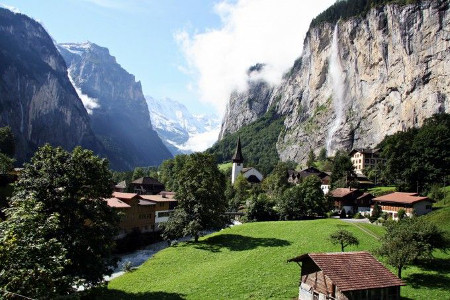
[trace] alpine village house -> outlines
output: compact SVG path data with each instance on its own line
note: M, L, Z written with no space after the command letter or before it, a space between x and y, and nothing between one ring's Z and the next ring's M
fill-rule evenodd
M165 187L155 179L148 177L144 177L133 181L132 188L137 192L143 193L148 192L149 194L144 194L121 192L113 192L112 197L105 200L109 206L121 213L121 217L119 225L120 231L117 238L121 238L134 231L139 231L143 233L148 232L157 231L160 229L159 224L167 221L171 212L173 211L177 203L173 192L162 191ZM152 192L159 192L156 194L150 194Z
M315 253L304 254L288 260L288 262L296 262L301 267L301 271L299 287L299 299L304 300L323 300L327 299L340 300L400 300L400 287L406 285L397 276L392 273L367 251L359 251L357 252Z

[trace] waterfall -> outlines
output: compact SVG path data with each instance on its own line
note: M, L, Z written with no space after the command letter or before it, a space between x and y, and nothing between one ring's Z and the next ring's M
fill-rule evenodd
M345 75L343 71L339 54L338 37L338 24L336 24L334 30L331 51L330 61L329 68L328 72L330 76L332 87L332 98L333 106L335 114L335 118L332 123L327 135L326 144L327 154L332 155L333 138L338 129L340 125L344 120L344 111L345 103L344 105L345 83Z

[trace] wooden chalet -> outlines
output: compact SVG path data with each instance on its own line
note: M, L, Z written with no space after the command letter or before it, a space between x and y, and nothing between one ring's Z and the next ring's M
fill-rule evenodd
M334 207L335 211L345 210L347 214L348 212L365 214L370 212L373 197L370 193L366 193L360 190L352 188L337 188L329 192L334 201Z
M297 262L301 268L301 272L299 292L299 299L306 300L324 299L349 300L368 300L372 299L387 300L396 300L400 299L400 287L405 285L399 278L392 273L368 252L364 251L358 252L320 253L311 253L302 255L288 260L288 262Z
M141 195L149 195L147 194L153 195L157 194L165 190L165 186L156 179L151 177L141 177L131 182L130 185L133 191L138 194Z
M178 201L174 198L174 193L170 192L163 192L158 195L139 195L136 193L132 193L114 192L111 198L105 199L108 205L121 213L121 219L119 225L120 231L117 238L121 238L134 231L147 232L156 231L160 229L159 224L167 221Z
M422 197L415 193L394 192L389 194L378 197L373 199L373 204L377 203L380 207L382 211L387 213L392 219L397 219L398 215L398 211L401 209L405 210L407 216L411 216L414 214L419 215L423 215L428 213L432 211L432 200L427 197ZM374 204L372 205L371 210L372 212Z
M150 232L155 230L155 209L156 203L145 200L135 193L130 193L114 192L111 198L105 200L107 201L108 205L121 213L121 217L119 225L120 230L119 232L118 239L130 233L135 230L142 232Z
M321 171L316 168L312 167L310 167L300 171L290 170L288 170L288 182L293 183L291 184L296 184L300 183L303 179L309 176L317 176L321 181L321 187L324 194L328 194L330 185L331 178L329 174Z

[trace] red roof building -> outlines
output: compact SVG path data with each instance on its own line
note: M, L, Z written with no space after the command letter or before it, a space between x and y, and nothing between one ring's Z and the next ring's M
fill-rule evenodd
M427 197L420 196L416 193L395 192L372 199L374 203L376 203L380 206L382 211L388 213L389 216L394 219L397 219L397 214L400 209L404 209L406 213L409 217L414 214L419 215L423 215L428 213L432 211L432 200ZM373 210L373 204L371 210Z
M361 190L349 188L336 188L330 192L330 196L334 199L334 207L335 211L339 211L343 210L347 213L351 212L354 213L368 214L370 211L373 195L365 193Z
M392 273L368 252L364 251L358 252L320 253L305 254L288 260L288 262L297 262L301 267L301 274L299 294L299 299L336 299L340 300L355 299L384 299L395 300L400 299L400 286L406 285L399 278Z
M141 177L131 182L130 185L134 192L140 194L157 194L162 191L164 190L164 185L157 180L157 179L150 177Z

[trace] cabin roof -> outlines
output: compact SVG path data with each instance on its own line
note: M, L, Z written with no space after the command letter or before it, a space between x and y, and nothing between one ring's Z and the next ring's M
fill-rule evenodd
M117 198L114 197L112 198L105 199L106 202L109 207L120 208L130 208L131 206L121 200Z
M403 281L393 274L368 252L364 251L356 252L317 253L304 254L300 256L293 258L287 261L301 262L310 259L323 271L324 275L328 276L333 283L342 291L362 290L406 285Z
M373 201L382 202L396 203L403 204L413 204L422 201L432 201L427 197L422 197L415 193L393 192L394 193L387 194L373 199Z

